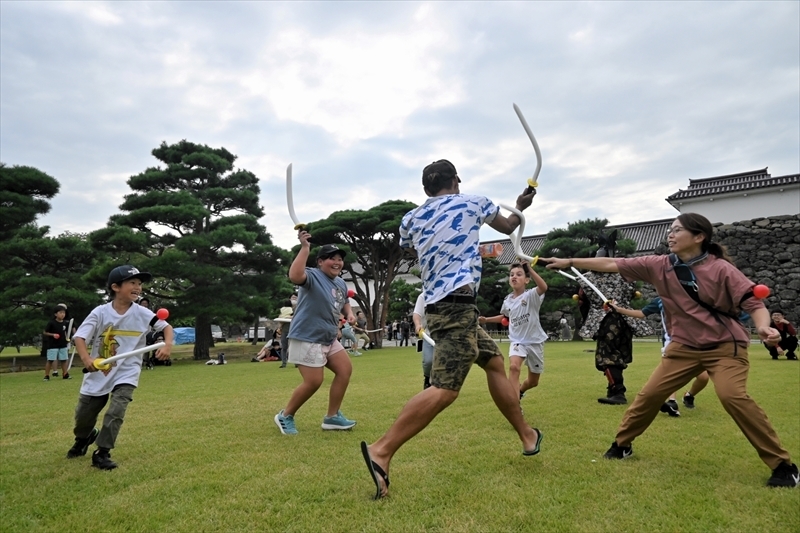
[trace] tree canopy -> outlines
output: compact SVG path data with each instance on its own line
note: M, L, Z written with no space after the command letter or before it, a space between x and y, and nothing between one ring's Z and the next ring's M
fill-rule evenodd
M349 210L333 212L328 218L307 224L315 245L335 243L348 251L344 266L345 278L353 281L356 293L354 298L366 315L369 329L376 329L384 326L389 306L389 289L397 274L410 267L413 261L399 245L399 228L402 217L417 205L407 201L391 200L367 210ZM312 250L311 261L315 255Z
M196 331L195 359L208 359L212 342L210 324L234 321L248 321L265 313L272 316L293 290L286 276L289 257L285 251L273 245L270 236L258 220L264 214L258 199L260 191L257 177L249 171L233 168L236 157L224 148L212 148L184 140L172 145L162 144L151 152L165 166L153 167L129 178L127 183L133 191L120 206L121 213L111 217L107 227L91 234L92 244L112 254L115 264L130 263L159 277L145 290L162 301L171 303L170 314L177 319L193 317Z
M49 201L59 192L60 186L57 180L45 173L35 168L26 166L14 166L10 167L0 162L0 240L10 238L12 234L24 226L33 223L38 216L45 214L51 209Z
M36 219L50 210L49 200L58 193L60 186L56 179L35 168L23 166L10 167L0 164L0 256L0 346L37 343L48 320L53 317L53 307L61 302L68 306L68 316L81 320L103 299L95 286L85 279L85 275L96 262L98 253L87 242L86 236L66 233L57 237L49 237L49 228L36 226Z
M593 257L599 246L599 237L601 232L607 234L608 219L583 219L573 223L568 223L567 228L557 228L552 230L547 234L544 242L537 255L544 257ZM542 313L571 310L576 326L573 333L573 340L580 340L578 333L582 324L582 317L572 298L579 290L578 284L552 271L542 269L537 271L549 285L547 296L542 306ZM621 239L616 241L617 252L622 255L627 255L634 252L637 244L631 239Z
M568 223L567 228L557 228L550 231L546 236L545 240L537 254L543 257L553 256L558 257L593 257L598 248L598 238L601 232L607 233L608 219L584 219L573 223ZM617 250L623 255L634 253L637 244L631 239L619 239L617 243Z

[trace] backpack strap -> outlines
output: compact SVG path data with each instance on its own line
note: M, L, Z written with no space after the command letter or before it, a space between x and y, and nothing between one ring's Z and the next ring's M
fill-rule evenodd
M669 258L674 272L682 286L690 297L699 305L711 313L715 320L726 328L731 335L732 340L734 344L734 358L738 353L738 345L734 335L726 323L722 321L719 315L721 314L733 319L738 320L738 316L718 309L701 300L698 293L698 289L697 280L691 268L691 264L695 263L705 258L707 254L689 263L682 263L675 253L670 253ZM749 296L746 293L742 300L746 300Z

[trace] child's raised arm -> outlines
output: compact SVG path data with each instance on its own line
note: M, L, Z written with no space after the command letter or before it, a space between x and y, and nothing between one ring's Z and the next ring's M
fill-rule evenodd
M530 267L531 276L535 283L537 288L537 293L540 295L544 294L548 290L548 286L544 279L532 268L534 267Z

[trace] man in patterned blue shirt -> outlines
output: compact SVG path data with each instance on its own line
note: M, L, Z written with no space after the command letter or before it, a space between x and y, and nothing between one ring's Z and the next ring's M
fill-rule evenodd
M362 453L376 487L375 500L387 496L389 483L389 463L398 449L428 425L438 414L455 401L473 363L477 363L485 371L491 396L498 408L516 430L523 444L523 455L536 455L539 451L543 433L528 426L522 415L518 398L506 376L503 357L496 344L478 324L476 296L480 284L482 263L479 248L479 229L484 224L509 235L520 225L520 218L513 214L507 218L500 214L498 206L485 197L461 194L459 189L460 179L453 164L446 160L439 160L425 167L421 181L429 200L405 215L400 226L400 246L415 250L419 260L426 306L425 311L430 336L436 343L429 387L410 399L386 434L371 445L361 442ZM529 207L535 194L534 190L517 198L516 207L521 211Z

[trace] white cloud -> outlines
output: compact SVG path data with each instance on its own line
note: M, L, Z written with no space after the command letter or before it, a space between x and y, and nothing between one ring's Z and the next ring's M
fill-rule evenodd
M344 148L355 142L380 135L402 133L405 118L422 109L433 109L455 104L464 99L464 91L459 80L449 78L441 65L448 55L458 53L456 41L424 24L411 30L402 30L390 33L380 31L344 30L326 35L317 35L300 28L287 29L270 38L259 53L258 66L242 78L242 83L251 94L267 99L279 120L294 121L323 128Z
M77 14L101 26L117 26L123 24L123 20L121 16L115 13L112 8L112 3L108 2L92 1L69 1L67 2L57 2L53 4L55 8L62 9L67 12Z

